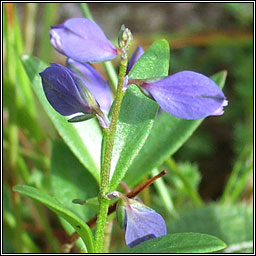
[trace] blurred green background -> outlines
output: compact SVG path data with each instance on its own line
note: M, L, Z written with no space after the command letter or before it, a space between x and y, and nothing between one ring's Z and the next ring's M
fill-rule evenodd
M239 202L251 207L253 203L252 149L253 145L253 3L88 3L95 20L114 43L121 25L125 24L132 31L134 39L131 52L140 44L146 50L154 40L164 38L170 42L171 53L170 74L184 70L193 70L209 76L221 70L227 70L228 74L224 92L230 103L223 116L207 118L180 150L173 157L176 166L191 182L198 190L203 200L207 203L218 201L235 203ZM49 26L61 23L68 18L82 16L82 12L78 3L4 3L3 46L3 192L4 252L53 252L66 239L66 235L54 214L38 204L32 204L30 200L24 199L10 189L17 184L29 184L46 191L51 173L50 161L52 142L58 135L34 94L19 57L23 52L38 57L47 63L53 62L65 64L65 58L52 49L49 40ZM172 193L176 207L182 211L191 204L182 182L171 175L166 174L165 182ZM155 207L163 207L158 198L157 190L152 186L150 199L148 191L141 196ZM120 239L120 232L115 226L112 241ZM97 64L96 67L107 80L103 64ZM115 246L113 242L113 250L121 249L122 245ZM118 70L118 60L114 60L114 66ZM166 208L159 211L164 214ZM210 211L210 205L205 211Z

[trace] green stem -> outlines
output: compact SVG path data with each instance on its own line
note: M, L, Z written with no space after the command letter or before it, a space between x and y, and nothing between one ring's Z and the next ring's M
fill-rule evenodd
M179 170L176 165L175 161L171 158L170 158L166 160L166 163L169 168L170 168L170 172L171 171L177 175L182 181L186 188L188 192L188 193L193 201L197 206L202 206L203 204L203 202L198 192L192 187L190 183L187 179Z
M104 198L109 191L109 186L111 165L112 155L114 144L116 131L119 115L120 110L123 97L125 93L123 90L123 85L127 67L128 60L126 59L121 60L119 76L116 97L114 102L113 111L112 117L109 129L105 129L104 132L105 142L106 140L102 167L101 174L101 185L99 197L100 201L99 211L97 220L95 238L95 249L98 253L102 252L103 246L105 225L107 220L107 216L109 203L109 200Z
M15 41L14 24L14 4L5 4L5 9L6 21L5 25L6 45L6 65L7 69L6 76L8 82L9 90L9 97L13 100L11 104L8 104L8 116L9 114L8 133L9 149L8 156L8 172L10 173L12 186L16 185L18 182L17 164L17 160L19 155L19 142L17 122L17 89L16 62L16 55L14 45ZM15 234L12 240L15 248L16 252L22 252L23 248L23 244L21 242L22 228L22 224L21 207L19 195L13 191L12 198L13 210L16 222L15 230Z
M222 204L229 203L235 203L235 202L241 194L244 188L244 187L248 180L250 172L253 170L253 147L250 145L246 145L235 163L223 193L221 198L220 201Z
M94 19L90 11L87 3L80 3L80 6L83 16L85 16L85 17L94 21Z
M107 219L108 209L109 205L109 201L103 197L109 192L109 185L111 165L112 153L114 145L115 135L122 101L124 94L123 87L124 79L126 72L128 62L127 58L121 60L117 89L113 107L113 112L111 121L109 129L104 129L104 141L102 145L103 161L101 167L101 185L100 189L99 198L100 203L99 208L97 219L95 238L95 252L101 253L103 249L105 227ZM104 64L111 82L112 86L112 92L116 88L117 80L115 70L111 62L105 62ZM94 20L92 15L89 9L88 4L84 3L80 3L80 7L84 16L89 19Z
M33 53L35 40L36 28L37 9L38 5L37 3L26 3L25 6L24 25L23 25L25 37L25 47L26 53L31 54Z
M50 26L56 23L59 13L58 11L59 3L45 3L43 7L42 28L40 41L39 48L39 57L47 63L50 63L52 59L53 49L53 47L49 47L49 37L47 36L49 33Z
M24 157L28 159L30 159L38 163L45 169L45 168L49 169L50 168L50 164L49 159L40 153L36 152L35 150L31 150L23 147L19 147L19 154ZM7 151L11 148L10 147L9 143L5 140L3 142L3 149Z

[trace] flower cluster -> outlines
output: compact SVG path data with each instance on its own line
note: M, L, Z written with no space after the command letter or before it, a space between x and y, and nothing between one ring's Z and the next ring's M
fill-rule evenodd
M127 57L129 45L132 37L130 31L122 26L118 39L119 47L115 47L107 38L99 26L91 20L84 18L74 18L68 20L62 24L51 27L50 34L50 41L53 47L60 53L67 56L66 66L53 63L40 74L44 91L49 102L58 113L65 116L77 115L68 120L71 122L81 121L89 119L96 116L100 124L104 128L109 127L109 122L107 114L112 104L113 99L109 85L93 67L89 63L111 60L120 55L122 59ZM220 115L224 112L223 107L227 105L228 103L223 93L217 85L209 78L201 74L190 71L183 71L164 78L140 79L128 79L127 86L131 84L136 84L141 90L145 94L157 102L163 110L176 117L186 119L199 119L214 115ZM163 218L157 213L136 200L125 198L119 195L122 200L120 201L117 213L119 222L126 232L125 239L128 246L132 247L146 240L157 237L162 236L166 234L166 227ZM131 58L126 72L128 75L133 66L144 53L143 49L139 46Z
M109 110L112 103L112 95L107 82L101 76L88 62L98 62L110 60L118 56L122 52L120 48L115 47L107 38L99 26L91 20L84 18L72 18L62 24L52 27L50 31L50 42L55 49L62 54L68 57L66 67L57 64L53 64L40 74L42 78L42 82L45 94L48 100L54 109L62 115L67 116L73 114L84 113L69 120L74 121L86 120L95 116L99 118L100 124L104 127L108 127L108 120L106 114ZM176 117L186 119L199 119L214 115L220 115L224 112L223 107L227 105L228 103L223 93L213 81L204 75L190 71L183 71L173 75L162 78L142 80L138 79L130 79L129 84L136 84L147 95L156 101L163 110ZM127 69L127 75L136 62L144 53L143 49L139 46L132 56Z
M118 55L118 50L106 37L104 33L98 25L92 21L84 18L75 18L68 20L63 24L52 27L50 31L50 42L57 51L68 57L66 63L66 67L58 64L53 64L41 73L42 83L45 94L49 102L56 111L62 115L67 116L74 114L82 113L82 115L78 115L69 120L71 122L86 120L95 116L98 118L101 126L105 128L109 126L109 122L106 114L109 110L113 100L110 88L108 84L102 77L88 62L98 62L113 59Z

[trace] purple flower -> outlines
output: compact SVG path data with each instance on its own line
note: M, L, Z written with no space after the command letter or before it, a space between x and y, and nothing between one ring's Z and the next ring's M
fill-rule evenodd
M45 94L49 102L56 111L62 115L66 116L80 112L85 113L92 113L82 89L80 84L78 84L74 76L68 69L61 65L52 63L50 67L46 68L40 75L42 79L42 83Z
M153 238L160 237L166 235L166 225L163 217L152 209L146 206L142 203L136 200L127 198L125 199L121 197L121 201L118 202L117 209L117 219L119 224L121 228L125 229L125 241L127 245L131 248L143 242Z
M88 63L81 63L68 58L66 64L67 67L78 77L91 93L99 104L101 109L105 111L106 112L108 112L111 106L113 100L110 88L108 84L96 70Z
M144 53L144 51L142 47L140 46L138 46L136 50L134 52L129 62L127 69L127 74L128 74L134 65Z
M137 79L129 81L129 84L134 83L140 86L141 90L157 101L161 108L170 114L179 118L188 119L188 120L205 118L205 117L213 115L222 115L224 112L223 107L227 106L228 102L220 88L210 79L202 74L190 71L183 71L161 79L143 80Z
M69 19L62 24L51 27L50 34L50 41L53 47L62 54L71 58L77 61L84 62L98 62L110 60L114 58L118 55L118 51L116 47L109 41L100 27L94 22L88 19L84 18L73 18Z
M72 121L80 121L81 119L85 120L91 118L96 115L100 122L103 127L108 127L108 121L106 117L99 107L99 105L91 94L88 90L74 73L67 68L61 65L52 63L50 67L46 68L43 72L40 73L42 80L43 89L47 99L54 109L59 113L64 116L68 116L73 114L82 113L84 115L75 117Z

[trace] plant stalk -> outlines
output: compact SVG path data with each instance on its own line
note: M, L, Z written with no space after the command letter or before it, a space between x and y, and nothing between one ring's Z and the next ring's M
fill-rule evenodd
M97 253L101 253L103 248L104 236L105 227L107 219L108 210L109 204L109 200L105 198L106 194L109 192L111 163L116 131L122 101L125 93L123 90L123 86L128 62L127 58L121 60L116 97L114 102L113 111L110 127L104 130L104 134L106 142L105 145L105 150L103 153L103 160L101 172L101 184L99 198L100 201L99 210L96 227L95 240L95 249Z

